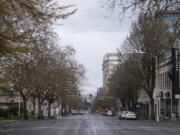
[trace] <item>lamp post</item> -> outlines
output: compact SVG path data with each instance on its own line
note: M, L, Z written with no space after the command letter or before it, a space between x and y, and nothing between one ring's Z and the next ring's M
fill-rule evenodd
M158 83L158 63L157 59L158 61L157 57L151 54L150 55L155 58L156 64L156 72L155 70L156 74L156 77L155 90L156 93L155 98L157 102L156 109L156 121L159 122L160 108L160 97L159 92L160 94Z

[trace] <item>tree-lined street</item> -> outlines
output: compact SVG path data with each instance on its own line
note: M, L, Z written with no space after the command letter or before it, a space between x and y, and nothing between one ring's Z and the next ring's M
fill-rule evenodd
M98 114L85 114L83 115L78 116L80 115L71 116L59 119L60 120L53 120L31 121L23 121L5 122L0 122L0 134L3 135L36 135L40 134L47 135L53 134L54 135L153 135L170 135L168 134L175 135L179 135L180 130L180 126L179 122L174 123L164 122L157 123L154 121L144 121L138 120L140 121L124 120L118 120L117 117L110 117L102 116Z
M180 0L88 0L84 1L80 0L14 0L0 0L0 111L0 135L80 135L180 135L180 75L179 71L180 55ZM111 50L115 45L118 45L115 53Z

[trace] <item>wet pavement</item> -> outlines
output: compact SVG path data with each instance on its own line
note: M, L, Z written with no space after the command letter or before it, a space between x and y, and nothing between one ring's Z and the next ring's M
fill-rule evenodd
M95 114L87 114L83 115L80 115L70 116L56 120L52 120L20 121L0 121L0 135L180 135L180 123L178 122L159 122L138 120L137 121L133 120L118 120L117 117L111 117L103 116Z

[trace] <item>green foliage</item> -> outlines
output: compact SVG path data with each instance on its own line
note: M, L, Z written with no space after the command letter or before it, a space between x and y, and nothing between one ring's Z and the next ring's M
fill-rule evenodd
M130 54L129 54L125 61L126 62L122 61L122 66L120 66L119 70L115 75L117 74L117 78L119 78L120 79L115 79L118 83L117 91L119 91L119 95L121 99L125 97L125 98L134 96L136 97L138 93L135 92L140 89L145 91L149 97L150 102L151 106L151 117L153 120L154 116L154 104L153 93L155 86L156 80L155 82L156 76L156 59L158 64L164 60L165 52L164 50L166 50L170 47L169 45L169 41L166 39L169 39L169 34L167 31L166 26L162 21L162 20L158 18L154 18L154 17L155 16L150 13L142 13L139 17L137 22L133 22L131 30L130 35L125 43L123 47L124 50L127 51L127 55L130 52L135 52Z
M1 118L4 119L13 119L11 118L15 119L19 118L18 113L18 106L16 105L12 105L10 106L6 109L4 109L0 108L0 120Z
M58 19L65 19L76 12L74 5L63 6L56 0L2 0L0 3L0 53L2 73L1 75L0 82L7 82L8 87L3 89L6 93L11 92L15 93L19 92L24 103L23 112L25 118L27 118L26 103L28 99L34 97L39 99L39 113L41 113L41 105L45 99L50 103L52 103L60 97L68 94L75 95L79 92L79 88L84 78L85 71L83 66L77 62L74 58L75 50L71 47L61 48L57 47L57 35L52 31L52 27ZM16 107L9 108L9 112L16 114Z
M35 46L38 40L39 42L39 38L42 38L43 30L46 27L48 27L58 19L64 19L73 14L77 11L73 7L73 5L65 6L61 6L54 0L40 0L42 1L36 0L1 0L0 3L0 26L1 24L0 33L0 55L1 57L8 53L12 53L21 52L25 50L25 51L30 47Z
M13 105L9 106L7 110L9 113L9 114L18 115L18 106L16 105Z
M9 114L8 110L6 109L1 109L0 107L0 117L8 118Z

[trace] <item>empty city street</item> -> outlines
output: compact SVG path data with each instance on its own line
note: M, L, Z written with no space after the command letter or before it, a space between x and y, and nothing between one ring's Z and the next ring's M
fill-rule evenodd
M95 114L86 114L82 115L78 115L70 116L56 120L24 121L1 121L0 124L0 135L179 135L180 131L180 123L178 122L161 122L157 123L154 121L147 121L139 120L135 121L129 120L118 120L117 117L111 117L103 116Z

